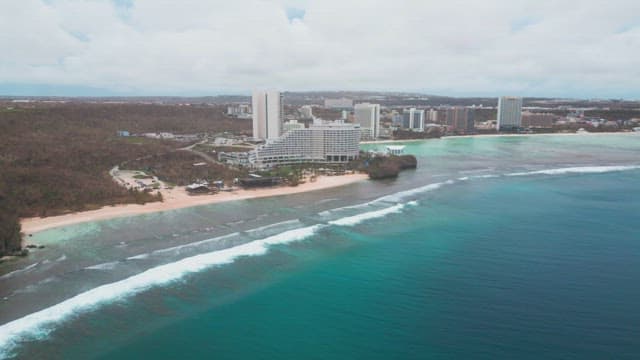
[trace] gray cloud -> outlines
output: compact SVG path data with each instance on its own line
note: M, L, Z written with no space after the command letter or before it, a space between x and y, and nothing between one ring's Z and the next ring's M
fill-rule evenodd
M634 0L536 1L521 0L507 1L431 1L313 0L305 1L253 0L231 1L188 0L178 2L154 0L117 1L26 0L4 4L0 19L0 83L15 84L79 85L116 91L145 94L245 92L254 87L275 87L290 90L342 89L361 90L403 90L456 95L493 95L505 93L533 96L604 97L640 98L640 3Z

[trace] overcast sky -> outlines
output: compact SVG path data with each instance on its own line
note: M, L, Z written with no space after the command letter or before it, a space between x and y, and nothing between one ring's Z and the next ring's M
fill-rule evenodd
M509 94L525 96L623 98L640 99L640 1L636 0L481 0L389 0L385 1L365 0L106 0L102 1L44 0L0 0L0 94L37 95L212 95L224 93L248 94L252 88L274 88L284 90L388 90L459 96L490 96Z

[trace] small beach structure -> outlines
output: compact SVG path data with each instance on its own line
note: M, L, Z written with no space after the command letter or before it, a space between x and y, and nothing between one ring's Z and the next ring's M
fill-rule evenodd
M199 194L203 194L216 193L220 190L216 187L209 187L209 184L206 182L201 182L199 183L193 183L189 185L186 186L186 191L190 194L194 195Z
M403 154L404 152L405 146L401 145L389 145L391 146L386 146L386 153L389 155L394 155L398 156Z
M281 177L271 177L257 176L259 177L249 176L251 177L243 178L239 179L239 184L244 187L266 187L278 185L282 184L283 180Z

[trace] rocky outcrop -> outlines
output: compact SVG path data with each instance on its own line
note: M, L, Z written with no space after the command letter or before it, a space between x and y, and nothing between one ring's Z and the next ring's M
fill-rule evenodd
M409 169L415 169L417 166L417 159L412 155L402 155L400 156L379 156L372 158L367 168L365 169L369 176L369 178L374 180L381 179L393 178L397 177L402 170Z

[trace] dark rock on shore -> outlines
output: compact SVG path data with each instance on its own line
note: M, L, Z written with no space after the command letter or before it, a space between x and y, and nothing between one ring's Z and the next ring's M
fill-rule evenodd
M382 179L393 178L397 177L402 170L409 169L415 169L417 166L417 159L412 155L402 155L400 156L377 156L372 159L369 165L366 169L370 179L375 179L373 180Z

